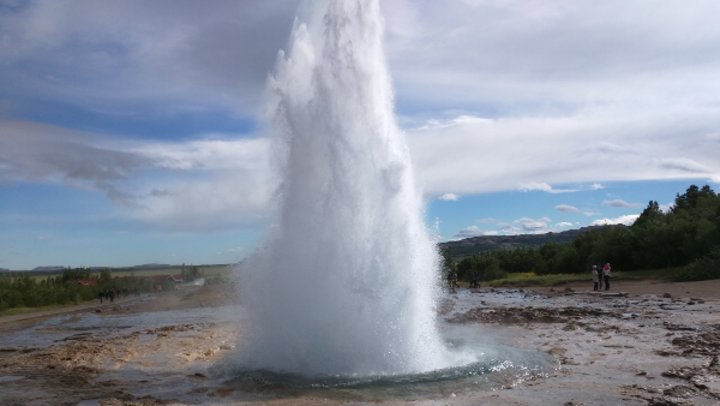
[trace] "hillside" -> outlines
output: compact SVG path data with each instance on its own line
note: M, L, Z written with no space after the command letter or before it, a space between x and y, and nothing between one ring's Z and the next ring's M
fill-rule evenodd
M448 252L452 257L457 258L470 256L490 251L505 250L519 248L538 248L548 243L563 244L570 243L578 236L588 231L599 228L597 227L586 227L578 229L570 230L556 233L512 235L500 236L478 236L455 241L444 242L439 244L440 249L444 252Z

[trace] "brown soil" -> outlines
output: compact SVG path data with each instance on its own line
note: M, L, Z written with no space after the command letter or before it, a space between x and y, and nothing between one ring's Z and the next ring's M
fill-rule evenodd
M657 295L670 296L674 298L720 299L720 279L714 280L690 282L672 282L653 280L632 281L616 280L611 280L611 290L596 293L601 294L605 293L612 294L620 292L631 295ZM592 292L592 281L586 283L576 282L565 284L560 287L539 288L535 287L527 289L543 293L562 293L568 289L579 292Z

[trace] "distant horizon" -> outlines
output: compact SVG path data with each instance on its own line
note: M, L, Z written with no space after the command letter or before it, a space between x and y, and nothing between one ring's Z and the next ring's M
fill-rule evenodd
M548 224L549 219L541 218L536 221L526 218L505 225L504 233L489 231L483 231L481 227L488 225L497 226L499 221L490 217L475 221L479 226L461 230L453 236L442 238L437 230L443 226L436 216L443 212L448 223L455 221L455 212L439 206L473 204L486 213L490 213L494 210L506 210L513 207L519 210L525 204L522 198L533 191L523 191L500 193L490 196L484 195L460 198L450 201L437 200L430 203L426 212L426 219L429 232L434 233L438 244L445 242L485 236L504 236L537 235L570 231L595 226L620 224L631 225L650 201L658 201L662 210L666 211L671 208L677 195L685 192L690 185L704 186L709 183L697 182L682 181L662 182L667 191L665 199L650 196L643 204L637 198L630 203L619 200L604 200L596 204L604 206L605 214L611 216L615 213L620 215L615 218L597 218L590 223L575 222ZM34 263L24 267L9 267L0 262L0 270L21 271L29 271L39 267L88 268L129 268L150 265L180 266L184 263L188 266L217 265L227 265L242 262L247 256L226 262L221 261L199 262L192 261L164 262L153 261L133 262L110 262L106 265L86 265L90 262L75 257L71 263L60 265L53 265ZM571 202L575 200L564 193L542 193L542 199L535 197L534 202L542 202L542 207L525 207L526 211L542 211L554 204L555 210L579 218L588 217L588 213L567 204L555 204L555 202ZM657 189L657 184L650 187L645 183L633 182L612 185L607 188L623 190L624 196L637 195L648 195L646 188ZM669 192L670 187L687 184L675 192ZM617 196L603 191L598 198ZM464 207L458 218L463 221L462 213L472 209ZM494 201L494 205L487 205L482 202L486 199ZM599 194L598 190L606 190L605 186L601 189L585 192ZM596 216L600 213L589 213ZM628 213L629 208L631 214L619 214Z
M240 264L244 259L239 261L224 263L158 263L154 262L138 264L122 265L85 265L81 266L59 265L38 265L31 268L19 269L11 269L0 266L0 272L20 272L49 271L67 269L88 269L92 270L111 269L124 269L141 268L153 269L177 267L185 266L190 267L223 266L230 266ZM461 237L435 242L438 246L444 243L452 242L456 242L468 239L479 238L507 237L538 236L552 233L556 234L577 231L588 228L599 227L618 224L590 224L571 229L533 233L510 234L500 235L496 234L486 235L477 235L465 237Z
M113 266L99 265L78 267L57 265L39 266L29 269L11 269L0 267L0 272L53 272L68 269L87 269L91 271L100 271L105 269L116 270L122 270L135 269L140 271L170 268L184 267L209 267L230 266L237 265L237 263L219 263L197 264L184 264L180 263L176 264L161 264L149 263L147 264Z

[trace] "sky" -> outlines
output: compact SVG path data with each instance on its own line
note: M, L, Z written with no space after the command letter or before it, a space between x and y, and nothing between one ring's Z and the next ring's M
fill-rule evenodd
M297 0L153 0L100 1L92 0L0 0L0 268L29 269L39 266L125 266L149 263L196 264L237 262L253 252L271 225L271 212L277 205L264 112L265 84L280 50L286 47L298 4ZM440 241L476 236L555 232L597 224L630 224L652 199L666 209L690 184L709 185L717 191L720 180L720 36L720 2L713 0L609 0L600 2L592 0L380 0L385 21L385 50L395 92L396 117L408 140L414 167L425 198L427 228Z

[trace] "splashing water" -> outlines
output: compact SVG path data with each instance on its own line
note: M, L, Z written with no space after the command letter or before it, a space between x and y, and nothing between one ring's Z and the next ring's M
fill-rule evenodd
M352 376L418 373L445 368L458 363L442 343L435 322L438 256L422 220L422 200L414 182L407 144L394 119L393 96L382 47L382 23L378 0L314 0L307 21L294 23L288 53L280 52L275 75L269 80L269 114L283 182L280 189L281 203L276 230L262 250L246 262L240 283L249 318L247 335L240 347L241 362L245 367L311 375Z

